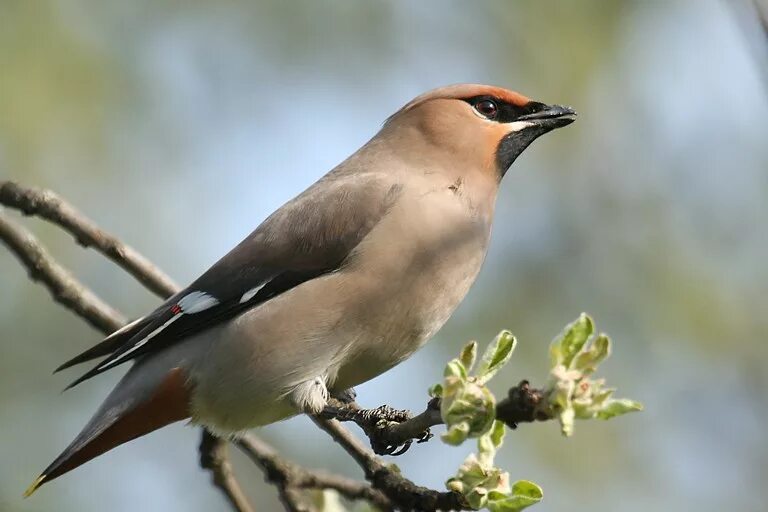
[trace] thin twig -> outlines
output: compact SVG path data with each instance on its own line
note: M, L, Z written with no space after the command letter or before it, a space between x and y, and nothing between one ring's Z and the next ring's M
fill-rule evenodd
M441 492L418 486L379 460L336 420L319 417L312 417L313 421L323 430L327 433L353 458L364 471L366 479L372 483L373 487L380 490L396 505L398 510L409 511L468 510L469 508L462 495L454 491Z
M138 281L151 291L162 297L171 296L179 287L164 273L140 253L117 238L105 232L70 204L51 191L24 187L10 181L0 181L0 204L17 209L27 215L39 216L61 227L70 233L81 246L94 248L128 272Z
M44 285L49 291L53 299L76 314L90 325L102 332L107 333L114 331L125 323L123 316L81 283L67 270L56 262L47 251L30 232L13 221L6 215L0 212L0 238L27 269L31 279Z
M430 428L444 423L440 413L439 402L437 399L429 402L427 408L421 413L402 423L394 423L387 427L387 438L390 443L395 444L402 444L410 439L423 439L424 432L429 430Z
M256 464L264 471L266 479L277 487L283 501L287 499L292 501L296 496L288 491L300 489L332 489L349 499L357 500L362 499L376 506L383 511L392 510L392 504L384 494L374 489L370 485L337 475L319 471L312 471L284 459L269 445L253 435L247 434L235 441L238 447ZM293 501L292 506L301 506Z
M532 388L527 380L522 380L518 385L509 389L507 396L496 405L496 419L503 421L510 429L516 429L519 423L527 423L550 420L555 417L553 412L549 406L545 391L541 389Z
M201 467L210 471L213 485L221 490L234 510L238 512L254 512L250 505L234 475L229 458L227 442L213 435L205 429L202 429L202 435L199 450Z

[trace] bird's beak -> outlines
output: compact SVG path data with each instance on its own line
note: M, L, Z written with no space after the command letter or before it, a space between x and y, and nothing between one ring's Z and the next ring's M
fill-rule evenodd
M565 126L573 122L577 114L571 107L556 105L546 105L543 109L537 112L518 117L515 121L525 121L532 122L541 127L549 130Z
M576 112L571 108L558 105L549 105L538 103L535 106L535 112L517 117L512 123L506 123L507 131L500 141L496 151L496 161L502 178L516 158L525 150L529 144L542 135L553 130L570 124L575 120Z

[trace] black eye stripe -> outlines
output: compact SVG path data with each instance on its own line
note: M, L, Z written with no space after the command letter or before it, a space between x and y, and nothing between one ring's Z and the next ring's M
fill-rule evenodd
M490 101L496 105L497 109L496 115L488 118L500 123L509 123L514 121L520 116L537 112L543 110L547 106L541 103L532 101L523 106L515 105L504 101L498 98L488 95L484 95L463 99L469 104L478 110L481 114L485 115L481 109L478 109L478 104L483 102Z

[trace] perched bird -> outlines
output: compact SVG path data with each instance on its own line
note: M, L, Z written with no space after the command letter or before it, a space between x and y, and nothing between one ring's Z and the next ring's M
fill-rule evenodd
M375 377L408 358L439 330L468 292L486 256L499 183L511 164L532 141L549 131L572 123L576 113L570 108L531 101L523 95L497 87L463 84L435 89L414 99L388 118L379 132L354 154L278 210L193 283L152 312L117 331L97 345L62 365L59 370L99 357L107 357L69 387L132 359L134 364L79 435L30 487L27 493L118 445L185 418L225 435L278 421L302 412L317 413L323 410L330 392L345 390Z

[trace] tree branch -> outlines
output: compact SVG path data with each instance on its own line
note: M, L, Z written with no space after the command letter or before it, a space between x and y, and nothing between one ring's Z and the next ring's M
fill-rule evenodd
M121 327L125 322L124 317L76 279L70 272L56 262L47 251L29 231L22 227L0 212L0 239L27 269L31 279L44 285L49 291L54 300L76 314L90 325L103 333L109 333Z
M414 416L408 411L396 410L386 405L371 409L361 409L355 402L345 403L333 399L322 413L322 417L344 422L351 421L358 425L368 437L375 453L381 455L399 455L405 452L414 440L420 443L429 440L432 436L430 428L444 423L440 411L440 400L436 398L430 400L424 412ZM496 405L496 418L514 430L521 423L550 420L554 417L547 407L544 390L532 388L527 380L523 380L516 386L509 389L507 396Z
M221 490L234 510L238 512L254 512L250 505L234 475L229 458L227 442L214 436L206 429L202 429L201 441L199 446L200 462L201 468L210 470L213 485Z
M104 231L67 202L51 191L23 187L11 181L0 181L0 204L16 209L27 215L38 216L59 226L71 234L81 246L94 248L128 272L138 281L152 292L164 298L178 291L178 286L164 273L136 250Z
M516 429L519 423L529 423L539 421L546 421L554 418L554 414L549 408L544 390L540 389L532 388L527 380L522 380L518 385L509 389L507 396L496 405L496 419L503 421L510 429Z
M333 489L349 499L357 500L362 499L374 505L384 512L393 510L392 502L382 493L374 489L369 485L336 475L318 471L311 471L281 458L273 448L254 436L246 435L234 442L250 459L264 471L266 480L277 487L282 501L288 510L302 510L301 504L297 502L295 491L301 489Z
M357 463L363 469L366 479L372 483L373 487L381 491L396 505L398 510L409 511L468 510L468 505L461 494L451 491L441 492L418 486L382 462L367 450L350 432L343 428L337 420L321 418L316 416L312 418L316 424L333 438Z

